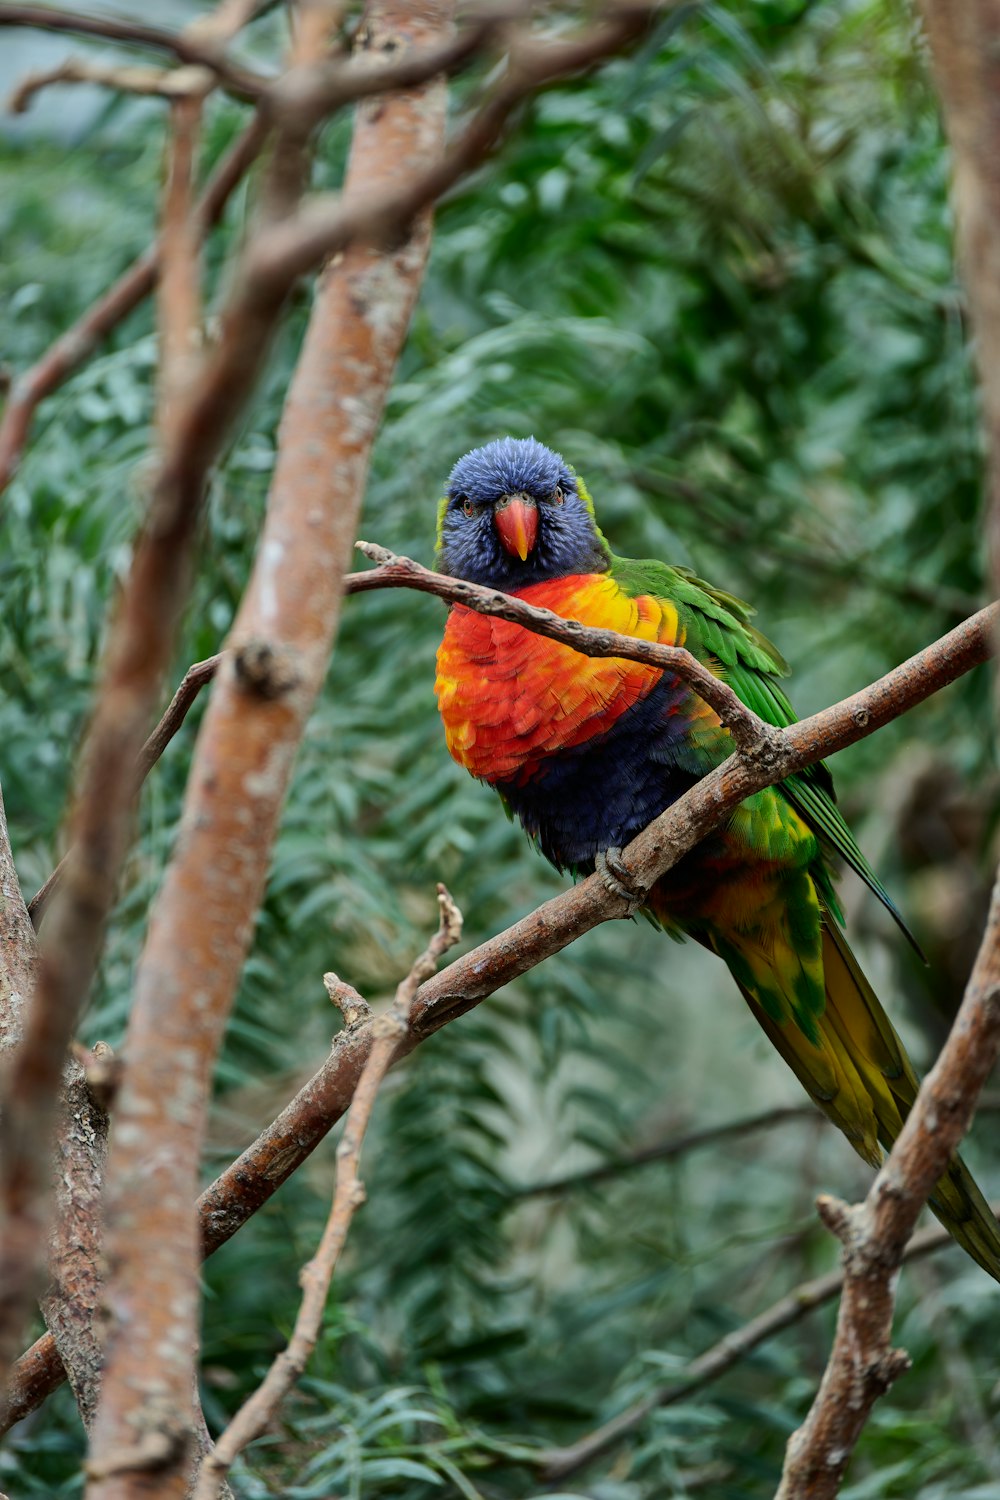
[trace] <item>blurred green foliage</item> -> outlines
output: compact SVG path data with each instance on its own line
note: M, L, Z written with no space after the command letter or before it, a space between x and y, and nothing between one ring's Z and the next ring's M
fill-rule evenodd
M762 625L794 662L801 711L832 701L939 635L983 599L979 436L947 203L947 161L914 21L899 5L856 0L739 0L674 9L633 56L532 103L500 155L440 211L431 270L375 456L363 535L429 561L436 498L453 459L498 433L537 434L584 472L616 550L678 561L758 604ZM370 1200L356 1221L321 1348L277 1435L253 1448L234 1483L243 1497L520 1496L542 1491L531 1450L572 1439L666 1380L715 1340L835 1258L811 1211L816 1191L861 1192L866 1173L826 1126L790 1127L555 1197L519 1199L517 1187L583 1167L669 1132L797 1098L718 964L637 927L602 928L425 1045L387 1087L363 1162ZM489 795L450 764L434 712L433 658L443 615L434 600L370 594L348 603L334 663L302 748L253 949L220 1065L209 1174L253 1136L321 1060L334 1025L319 977L332 966L375 1000L389 991L434 922L433 882L445 878L465 911L471 945L560 888ZM146 308L42 410L31 450L7 496L0 564L0 771L17 861L28 892L49 872L111 600L143 502L156 346ZM844 806L938 966L920 975L869 903L847 894L866 964L924 1060L936 1004L953 1007L979 919L998 803L987 679L976 674L837 761ZM147 241L155 214L162 122L146 108L112 111L72 139L0 142L0 288L6 359L22 370ZM995 1288L955 1251L903 1277L900 1335L915 1366L879 1409L851 1472L850 1500L998 1498ZM708 1493L726 1500L760 1500L773 1493L785 1439L805 1411L829 1346L831 1311L785 1334L715 1385L649 1418L627 1443L567 1482L566 1494L623 1500ZM211 1423L221 1423L282 1343L297 1305L296 1269L315 1246L331 1186L332 1152L326 1147L206 1269L204 1400ZM214 490L176 669L219 648L248 573L272 467L277 417L309 305L304 292ZM154 773L84 1037L121 1042L146 915L174 837L197 713ZM78 1494L81 1438L66 1391L16 1433L0 1461L0 1485L16 1496ZM210 251L213 278L247 213L241 194ZM239 123L235 107L214 105L207 147L214 157ZM317 175L336 182L348 129L331 129ZM996 1153L972 1150L987 1189L1000 1187Z

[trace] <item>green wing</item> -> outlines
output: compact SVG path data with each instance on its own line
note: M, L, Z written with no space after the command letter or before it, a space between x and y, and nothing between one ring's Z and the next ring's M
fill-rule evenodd
M633 597L643 593L665 596L675 604L687 633L687 646L736 692L742 702L766 722L782 729L796 722L796 716L777 679L789 674L789 667L779 652L751 622L752 607L724 591L712 588L688 570L654 562L636 562L614 557L612 573L622 588ZM919 956L924 956L891 898L864 855L838 809L831 774L824 763L819 762L780 783L788 798L825 844L842 858L860 877L885 906Z

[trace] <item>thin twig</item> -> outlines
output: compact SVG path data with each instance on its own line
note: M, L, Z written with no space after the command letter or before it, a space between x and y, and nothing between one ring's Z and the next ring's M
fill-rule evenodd
M193 1500L216 1500L220 1481L240 1452L267 1429L283 1400L303 1372L318 1339L330 1283L354 1215L366 1196L357 1171L361 1149L379 1088L407 1034L411 1008L420 984L434 973L441 955L458 942L462 927L462 915L444 885L438 885L439 925L436 934L397 988L391 1008L372 1023L372 1046L353 1098L338 1147L334 1196L330 1213L318 1250L299 1276L305 1291L288 1346L273 1362L263 1382L239 1410L203 1462Z
M513 1191L512 1197L516 1200L532 1197L549 1196L592 1186L653 1163L674 1160L728 1139L740 1139L759 1130L776 1128L790 1121L803 1120L825 1125L826 1119L814 1104L780 1106L743 1118L673 1136L624 1156L618 1157L584 1170L547 1181L528 1184ZM1000 1112L1000 1098L983 1098L977 1111L978 1115Z
M190 708L205 685L214 677L222 660L221 653L190 666L156 727L148 737L137 759L137 769L140 782L145 781L147 776L183 723ZM65 869L68 853L59 862L42 886L28 902L27 909L36 931L40 925L47 904Z
M138 771L140 778L144 779L161 756L170 740L175 736L200 692L214 678L223 660L223 653L219 653L191 665L187 670L158 724L145 742L138 759Z
M7 98L7 111L13 114L26 113L38 92L55 85L70 84L89 84L143 97L161 97L173 100L183 96L199 96L210 91L215 81L213 73L205 67L193 65L169 69L135 65L117 65L71 56L54 67L29 73L23 76Z
M514 1190L512 1197L517 1200L534 1197L557 1195L614 1179L624 1173L655 1162L673 1160L728 1139L740 1139L759 1130L775 1128L792 1120L809 1120L820 1121L824 1118L813 1104L780 1106L754 1115L674 1136L624 1156L603 1162L591 1168L547 1181L532 1183Z

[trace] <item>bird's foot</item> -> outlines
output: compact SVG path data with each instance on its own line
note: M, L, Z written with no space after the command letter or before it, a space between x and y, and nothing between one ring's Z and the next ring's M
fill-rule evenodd
M631 917L642 904L646 893L640 890L633 884L631 874L621 858L622 852L619 847L611 847L598 852L595 857L595 870L607 890L627 903L627 910L624 916Z

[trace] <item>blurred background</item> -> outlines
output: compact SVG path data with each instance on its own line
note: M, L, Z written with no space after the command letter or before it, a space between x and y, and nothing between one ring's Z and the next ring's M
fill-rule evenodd
M376 451L361 535L430 562L436 501L450 465L468 448L503 433L538 436L584 473L615 551L681 563L758 606L758 623L793 663L792 700L806 714L860 687L985 603L976 402L948 208L948 159L914 15L895 0L734 0L676 6L631 57L532 103L496 159L441 206L430 272ZM682 1371L689 1360L838 1258L812 1207L817 1192L862 1195L870 1175L835 1130L810 1113L544 1195L525 1191L688 1132L804 1101L719 963L640 924L607 924L435 1037L389 1080L362 1161L370 1199L355 1221L321 1346L275 1437L256 1446L233 1480L240 1497L532 1496L544 1490L529 1447L568 1442ZM445 879L463 909L471 947L564 885L446 752L431 689L443 607L403 591L348 600L327 688L307 732L219 1076L207 1179L247 1143L322 1061L337 1023L320 979L332 967L374 1001L387 996L434 924L434 882ZM144 502L156 345L147 306L41 411L31 449L5 499L0 548L0 778L26 895L49 874L108 612ZM842 881L853 945L921 1067L933 1057L960 997L985 913L1000 802L989 674L981 670L834 761L844 811L931 960L925 970L853 876ZM62 88L0 127L0 357L12 374L26 368L151 240L162 160L162 107ZM876 1410L843 1493L852 1500L1000 1497L997 1287L955 1249L903 1271L897 1335L915 1366ZM652 1415L621 1445L556 1489L601 1500L701 1495L760 1500L774 1493L785 1439L803 1415L827 1357L833 1309L801 1321L708 1388ZM285 1339L298 1302L297 1271L317 1242L332 1183L333 1139L206 1268L204 1404L211 1424L223 1422ZM273 462L277 419L310 304L304 288L276 349L264 388L216 480L176 671L220 648L248 573ZM146 784L137 842L82 1037L120 1045L146 917L175 833L197 712ZM12 1497L79 1494L82 1436L66 1389L16 1431L0 1459L0 1487ZM4 30L0 83L84 45ZM983 1112L967 1152L988 1194L1000 1194L995 1115ZM207 256L212 286L253 205L253 185L236 196ZM216 98L208 114L207 167L238 130L241 108ZM323 137L317 183L336 186L350 133L344 120ZM262 63L280 57L284 20L273 14L242 45ZM202 7L165 1L117 11L179 25Z

